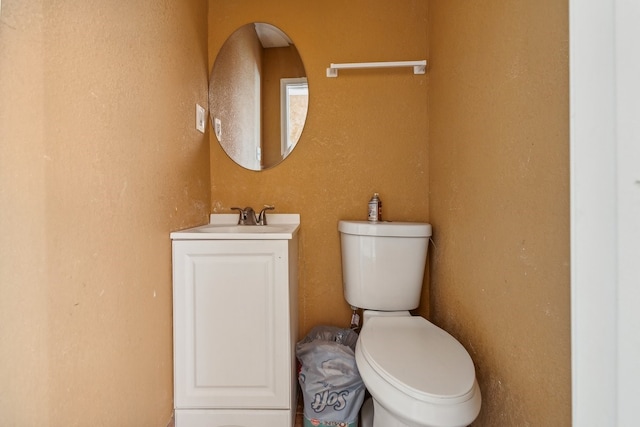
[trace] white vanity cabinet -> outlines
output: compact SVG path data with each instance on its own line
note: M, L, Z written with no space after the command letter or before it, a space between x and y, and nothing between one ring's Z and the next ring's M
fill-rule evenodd
M283 226L241 226L246 227L267 227L254 232L236 227L209 227L212 231L203 231L203 227L171 233L173 250L174 365L174 402L176 427L218 427L227 426L250 427L293 427L296 407L295 341L297 337L297 294L298 224L288 232L282 232Z

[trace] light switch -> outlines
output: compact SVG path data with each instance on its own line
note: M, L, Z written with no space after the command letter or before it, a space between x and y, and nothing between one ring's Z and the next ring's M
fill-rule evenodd
M196 104L196 129L201 132L204 133L206 124L205 109L201 106L198 104Z

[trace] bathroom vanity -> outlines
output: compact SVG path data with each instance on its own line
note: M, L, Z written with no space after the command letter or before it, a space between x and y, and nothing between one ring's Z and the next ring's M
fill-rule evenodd
M293 427L296 405L295 342L297 338L297 287L299 214L269 214L269 225L259 226L237 225L238 216L234 214L211 214L211 224L171 233L173 258L174 397L176 427L219 427L232 425L242 427Z

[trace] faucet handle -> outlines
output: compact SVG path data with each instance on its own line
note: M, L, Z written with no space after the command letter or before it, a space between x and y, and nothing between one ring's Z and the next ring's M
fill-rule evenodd
M260 212L258 216L258 224L261 225L267 225L266 211L275 209L275 206L271 205L264 205L264 207Z
M246 220L246 212L244 209L237 207L232 207L229 209L233 210L237 210L239 213L238 225L244 225L244 224Z

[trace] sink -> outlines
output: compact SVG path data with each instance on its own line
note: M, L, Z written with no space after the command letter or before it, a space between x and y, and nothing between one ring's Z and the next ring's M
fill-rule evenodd
M266 240L286 240L291 239L298 229L300 224L300 219L299 214L271 214L267 216L269 223L268 225L237 225L238 218L238 214L211 214L210 223L196 227L183 230L177 231L171 233L171 239L176 240Z
M287 232L291 228L287 225L265 225L261 226L257 225L236 225L214 224L209 224L194 229L195 232L208 233L241 233L245 234L258 233L278 233Z

